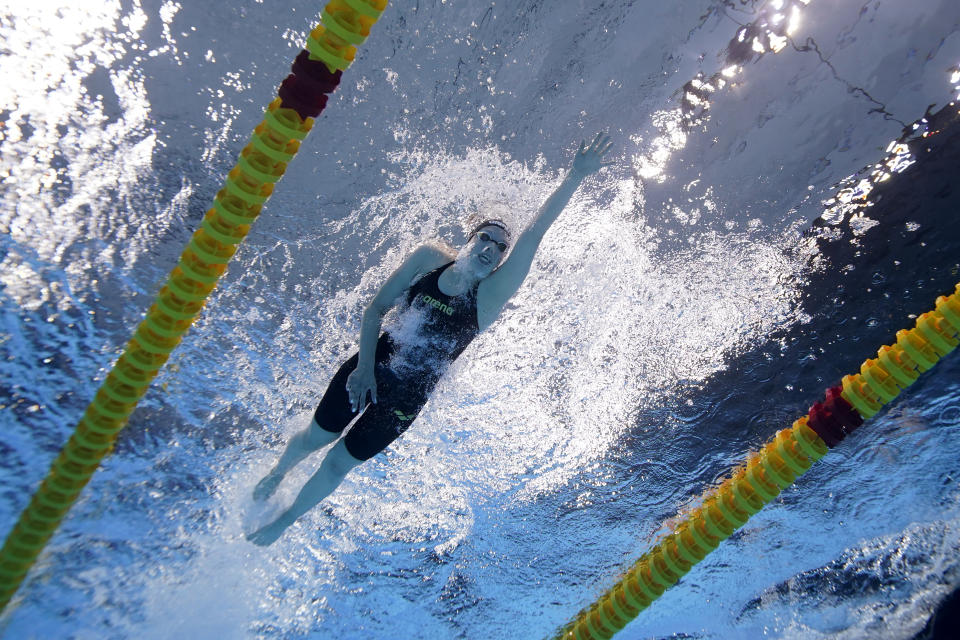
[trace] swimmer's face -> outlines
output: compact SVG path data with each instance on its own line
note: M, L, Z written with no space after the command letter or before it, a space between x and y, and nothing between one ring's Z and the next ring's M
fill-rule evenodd
M489 275L499 266L507 252L509 243L506 232L499 227L491 225L480 228L458 254L457 261L464 260L467 264L479 278L484 278Z

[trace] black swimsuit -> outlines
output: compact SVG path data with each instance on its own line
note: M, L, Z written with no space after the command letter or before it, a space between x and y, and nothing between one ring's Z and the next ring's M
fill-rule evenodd
M407 304L394 326L378 338L375 355L375 376L378 393L378 403L368 405L344 438L347 451L357 459L366 460L383 450L406 430L426 402L435 385L451 362L458 357L479 332L477 320L476 288L460 296L453 297L440 292L437 279L452 262L427 273L408 289ZM342 432L357 415L351 409L346 386L347 379L357 366L358 354L354 354L339 369L331 381L315 413L316 423L329 432Z

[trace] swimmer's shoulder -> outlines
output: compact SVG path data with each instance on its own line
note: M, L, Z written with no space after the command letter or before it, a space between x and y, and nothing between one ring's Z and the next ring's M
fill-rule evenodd
M391 274L370 303L371 308L377 309L382 313L392 306L410 286L424 275L450 262L451 258L443 246L438 243L428 243L418 247L406 257L402 264Z
M408 261L415 271L417 276L421 276L455 260L457 253L453 248L439 241L433 240L425 243L416 248L409 256Z

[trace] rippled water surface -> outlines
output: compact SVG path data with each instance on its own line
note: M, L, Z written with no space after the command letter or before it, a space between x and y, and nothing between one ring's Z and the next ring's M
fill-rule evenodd
M960 280L957 169L960 164L960 4L946 0L711 0L678 3L397 0L378 22L191 333L180 346L0 621L2 638L547 638L604 590L747 452L788 424ZM320 2L122 0L86 3L0 1L0 530L9 531L173 265L318 17ZM618 635L624 638L910 638L921 632L942 600L960 584L960 362L954 354L835 450ZM468 216L492 207L520 228L558 183L579 141L602 128L616 139L616 164L586 183L547 236L527 282L498 321L453 365L413 428L387 452L358 468L334 495L268 549L251 546L243 536L289 503L318 461L304 463L265 507L249 496L292 432L303 427L335 367L355 348L362 306L415 246L432 239L461 244Z

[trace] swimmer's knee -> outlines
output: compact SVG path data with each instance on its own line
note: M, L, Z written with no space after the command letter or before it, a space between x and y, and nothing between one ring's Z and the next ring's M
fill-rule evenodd
M317 421L315 416L306 430L307 436L311 443L318 443L317 446L322 446L338 438L343 432L332 431L325 428Z
M352 455L347 448L344 440L340 440L328 453L324 461L330 466L331 470L339 475L344 476L351 470L362 463L363 461Z

